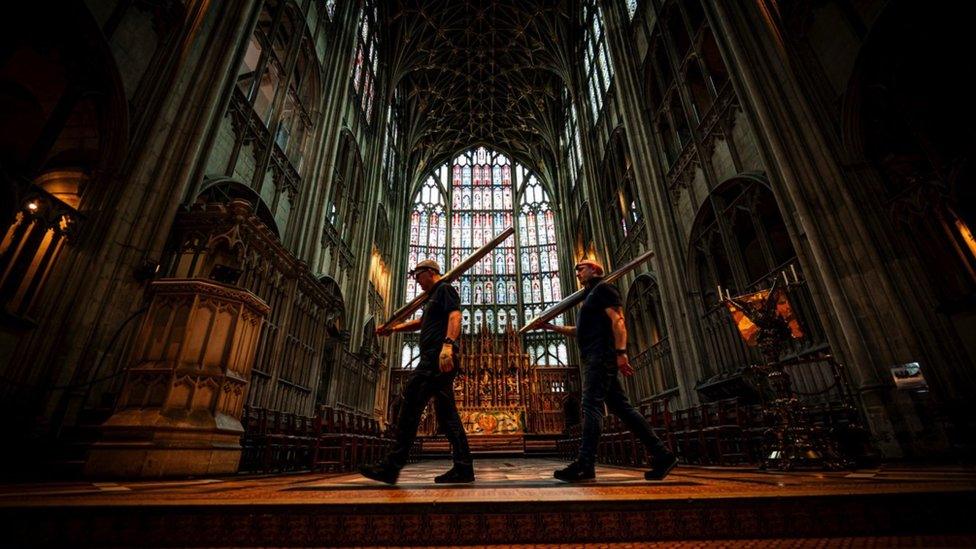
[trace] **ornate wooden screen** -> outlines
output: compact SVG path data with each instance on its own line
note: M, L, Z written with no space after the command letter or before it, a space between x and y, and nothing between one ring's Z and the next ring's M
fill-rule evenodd
M562 433L566 427L566 415L575 417L578 413L580 387L578 368L574 366L533 366L518 334L510 327L503 333L493 333L484 325L479 333L461 335L461 374L456 378L454 389L459 410L467 433L473 435ZM402 389L413 369L393 369L390 411L396 413ZM418 433L426 435L436 434L437 426L432 405L428 405Z

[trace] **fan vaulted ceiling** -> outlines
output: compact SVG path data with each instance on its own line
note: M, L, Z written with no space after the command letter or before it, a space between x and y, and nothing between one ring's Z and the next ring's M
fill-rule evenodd
M403 108L401 122L412 181L465 148L481 143L508 153L548 179L555 171L556 152L563 122L565 82L570 82L572 0L515 1L455 0L397 0L388 4L386 19L390 52L390 70Z

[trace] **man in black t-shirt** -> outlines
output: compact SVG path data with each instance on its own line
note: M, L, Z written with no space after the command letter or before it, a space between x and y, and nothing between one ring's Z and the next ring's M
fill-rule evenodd
M438 423L444 431L451 445L454 465L450 471L435 478L436 483L466 483L474 481L473 464L465 433L457 409L453 389L453 382L458 372L459 360L456 341L459 337L461 328L460 297L453 287L441 281L440 266L432 260L420 261L409 273L430 296L425 304L422 317L397 324L387 330L377 329L377 335L386 336L394 332L420 331L420 361L404 389L397 424L396 440L391 451L385 459L374 465L363 467L360 471L365 477L395 485L400 471L406 464L410 448L415 440L422 413L429 400L433 398Z
M647 480L660 480L666 477L678 461L654 433L645 418L630 404L617 375L618 371L627 377L633 375L626 348L627 334L620 293L613 285L603 283L603 266L592 260L582 260L575 266L576 276L585 288L585 297L577 319L577 326L560 326L545 324L542 328L563 334L576 336L584 364L583 379L583 427L578 459L565 468L554 472L555 478L571 482L594 479L596 453L600 435L605 404L643 443L652 459L652 469L644 474Z

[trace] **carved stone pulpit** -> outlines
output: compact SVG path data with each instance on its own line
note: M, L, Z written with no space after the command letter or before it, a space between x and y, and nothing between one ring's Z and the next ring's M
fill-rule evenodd
M102 439L92 447L84 471L89 476L150 477L229 473L236 473L241 455L242 413L263 319L271 309L261 299L241 288L203 279L162 279L151 285L152 301L131 350L124 384L115 412L102 426Z

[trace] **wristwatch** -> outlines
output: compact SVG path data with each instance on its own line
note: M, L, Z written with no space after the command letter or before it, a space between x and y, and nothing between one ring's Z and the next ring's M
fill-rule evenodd
M447 344L452 345L456 343L457 342L453 339L449 337L445 337L443 341L444 344Z
M626 355L627 353L627 349L615 349L615 354L618 355Z

